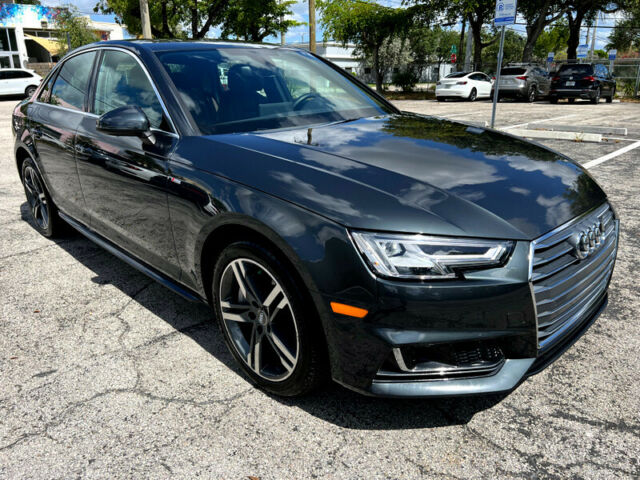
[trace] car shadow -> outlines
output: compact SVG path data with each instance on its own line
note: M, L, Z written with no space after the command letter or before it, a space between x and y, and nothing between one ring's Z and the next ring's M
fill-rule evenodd
M352 391L332 382L328 382L321 389L303 397L297 398L270 397L284 405L302 410L309 414L343 428L367 430L379 430L433 428L466 424L478 413L494 406L505 398L506 394L437 399L389 399L368 397ZM244 376L224 343L222 335L210 309L207 305L191 302L164 288L147 290L144 295L138 295L144 287L153 284L152 280L73 230L61 238L52 241L96 275L91 280L100 285L112 285L130 297L141 306L164 321L178 332L189 337L237 375ZM21 205L22 219L29 223L37 234L26 202Z

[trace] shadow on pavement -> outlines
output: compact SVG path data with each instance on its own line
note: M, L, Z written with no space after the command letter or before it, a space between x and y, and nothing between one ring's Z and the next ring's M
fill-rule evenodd
M431 428L466 424L478 413L494 406L505 398L506 394L442 399L387 399L367 397L349 390L331 382L318 391L301 398L270 397L284 405L300 409L311 415L344 428L368 430L378 430ZM209 307L203 304L190 302L164 288L147 292L143 295L137 295L154 281L147 277L76 232L52 241L97 275L91 280L98 284L109 284L117 288L153 314L161 318L179 332L188 336L237 375L244 376L227 349L221 333ZM22 218L34 228L26 202L21 205ZM184 317L190 318L185 324Z

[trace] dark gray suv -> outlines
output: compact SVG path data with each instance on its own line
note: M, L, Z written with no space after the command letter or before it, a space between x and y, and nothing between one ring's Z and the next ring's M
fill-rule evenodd
M548 73L541 67L534 65L509 65L501 69L499 94L500 98L507 97L525 99L530 102L534 102L537 98L548 96L550 87L550 79Z

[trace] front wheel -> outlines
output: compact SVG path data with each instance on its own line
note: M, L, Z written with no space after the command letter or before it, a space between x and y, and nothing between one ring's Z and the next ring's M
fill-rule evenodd
M224 249L214 267L212 287L213 305L228 347L250 381L267 391L281 396L297 396L305 394L320 384L326 373L322 344L319 340L323 335L314 308L298 289L299 283L295 281L288 267L281 262L275 254L263 246L249 242L236 242Z
M549 101L550 101L551 104L558 104L558 99L559 101L558 97L550 97Z
M477 92L476 88L472 88L471 93L470 91L469 98L468 96L469 101L474 102L477 98Z

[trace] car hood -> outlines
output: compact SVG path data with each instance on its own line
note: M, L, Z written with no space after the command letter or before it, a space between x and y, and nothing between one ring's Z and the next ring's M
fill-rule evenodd
M199 163L197 166L282 198L352 228L377 230L493 238L534 239L606 200L602 190L583 168L561 155L543 147L500 132L436 118L404 113L369 118L310 128L201 137L200 141L217 143L204 148L215 153L215 160Z

